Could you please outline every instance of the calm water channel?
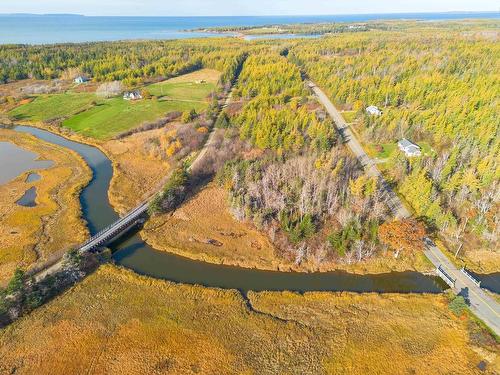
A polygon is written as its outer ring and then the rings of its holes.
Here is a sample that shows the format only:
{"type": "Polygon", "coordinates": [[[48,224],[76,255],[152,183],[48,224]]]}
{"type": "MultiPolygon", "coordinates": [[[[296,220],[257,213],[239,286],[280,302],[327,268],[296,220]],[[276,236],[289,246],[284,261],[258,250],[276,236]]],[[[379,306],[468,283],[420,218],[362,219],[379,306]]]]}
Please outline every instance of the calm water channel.
{"type": "MultiPolygon", "coordinates": [[[[244,292],[250,290],[260,291],[265,290],[318,291],[390,292],[421,292],[438,293],[445,289],[439,279],[414,272],[390,273],[379,275],[355,275],[340,271],[323,273],[289,273],[257,270],[211,264],[192,260],[156,250],[145,243],[137,233],[130,236],[112,245],[113,257],[116,263],[142,274],[171,281],[215,287],[238,289],[244,292]]],[[[94,174],[92,181],[82,192],[81,199],[84,215],[91,233],[95,233],[114,221],[118,216],[110,205],[107,194],[113,170],[110,160],[97,148],[69,140],[44,130],[25,126],[16,126],[15,131],[29,133],[45,141],[69,148],[79,153],[89,165],[94,174]]]]}
{"type": "Polygon", "coordinates": [[[0,185],[10,181],[29,170],[50,168],[53,164],[53,162],[49,160],[37,160],[38,156],[37,154],[22,148],[10,142],[0,142],[0,185]]]}

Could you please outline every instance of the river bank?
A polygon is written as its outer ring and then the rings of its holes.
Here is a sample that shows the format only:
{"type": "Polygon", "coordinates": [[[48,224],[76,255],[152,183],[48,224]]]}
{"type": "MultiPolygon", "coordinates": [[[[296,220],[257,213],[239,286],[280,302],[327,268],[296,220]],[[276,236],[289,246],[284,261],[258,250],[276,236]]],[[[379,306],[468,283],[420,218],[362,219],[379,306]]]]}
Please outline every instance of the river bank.
{"type": "Polygon", "coordinates": [[[397,259],[390,255],[374,257],[363,262],[343,263],[322,260],[317,262],[309,259],[297,265],[292,259],[288,260],[280,256],[266,233],[260,231],[250,223],[240,222],[233,217],[229,209],[227,191],[213,183],[211,183],[173,212],[152,217],[145,225],[141,235],[150,245],[156,249],[200,261],[246,268],[286,272],[317,272],[342,271],[361,275],[408,271],[426,273],[430,273],[435,269],[423,254],[406,254],[397,259]]]}
{"type": "Polygon", "coordinates": [[[0,185],[0,246],[2,250],[0,257],[0,284],[4,284],[10,278],[17,267],[29,268],[36,263],[45,261],[55,254],[68,249],[84,241],[88,234],[79,199],[80,193],[92,178],[91,170],[77,152],[43,141],[31,135],[19,133],[9,129],[0,129],[0,142],[8,142],[38,155],[38,160],[49,160],[53,163],[49,168],[35,169],[38,178],[29,180],[33,170],[30,169],[5,184],[0,185]],[[32,203],[24,207],[16,203],[29,189],[35,189],[36,198],[32,203]]]}

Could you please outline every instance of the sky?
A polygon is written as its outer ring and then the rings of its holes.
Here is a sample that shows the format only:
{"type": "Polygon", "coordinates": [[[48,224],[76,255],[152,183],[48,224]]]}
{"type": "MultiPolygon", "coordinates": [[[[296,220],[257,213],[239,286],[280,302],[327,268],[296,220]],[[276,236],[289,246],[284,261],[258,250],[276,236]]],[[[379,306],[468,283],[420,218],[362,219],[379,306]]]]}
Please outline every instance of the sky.
{"type": "Polygon", "coordinates": [[[444,12],[451,11],[500,11],[500,0],[180,0],[32,0],[0,0],[0,13],[66,13],[90,15],[182,16],[228,16],[251,15],[319,15],[378,13],[444,12]]]}

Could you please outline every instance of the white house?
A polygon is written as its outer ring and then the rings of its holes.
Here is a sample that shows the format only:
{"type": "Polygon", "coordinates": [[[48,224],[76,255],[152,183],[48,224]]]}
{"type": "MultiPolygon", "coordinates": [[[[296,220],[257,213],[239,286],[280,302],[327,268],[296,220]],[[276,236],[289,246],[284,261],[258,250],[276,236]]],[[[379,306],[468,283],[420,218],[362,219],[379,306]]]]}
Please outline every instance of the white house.
{"type": "Polygon", "coordinates": [[[421,154],[421,150],[420,146],[417,145],[410,141],[405,138],[404,138],[398,142],[398,146],[401,151],[404,152],[407,157],[413,157],[420,156],[421,154]]]}
{"type": "Polygon", "coordinates": [[[82,84],[89,81],[90,80],[86,77],[82,76],[79,76],[74,79],[74,83],[78,84],[82,84]]]}
{"type": "Polygon", "coordinates": [[[142,96],[139,91],[133,91],[131,92],[125,92],[123,96],[123,99],[128,100],[138,100],[142,99],[142,96]]]}
{"type": "Polygon", "coordinates": [[[379,116],[383,113],[382,112],[377,106],[370,105],[372,106],[370,106],[366,108],[366,112],[370,114],[371,115],[379,116]]]}

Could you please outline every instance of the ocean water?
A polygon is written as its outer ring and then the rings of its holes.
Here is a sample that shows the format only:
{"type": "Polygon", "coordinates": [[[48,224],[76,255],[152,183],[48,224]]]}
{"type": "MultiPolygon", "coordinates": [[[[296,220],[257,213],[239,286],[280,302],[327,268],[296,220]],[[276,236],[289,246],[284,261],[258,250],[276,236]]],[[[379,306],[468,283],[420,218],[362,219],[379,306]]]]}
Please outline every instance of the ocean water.
{"type": "Polygon", "coordinates": [[[45,44],[69,42],[82,42],[145,39],[178,39],[198,37],[210,37],[216,34],[185,32],[190,29],[220,26],[255,26],[271,24],[328,22],[360,22],[374,20],[401,19],[438,20],[499,18],[500,12],[461,12],[459,13],[424,13],[390,14],[346,15],[318,16],[273,16],[257,17],[251,16],[229,17],[90,17],[74,15],[29,15],[25,14],[7,15],[0,14],[0,44],[45,44]]]}

